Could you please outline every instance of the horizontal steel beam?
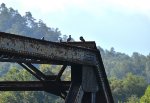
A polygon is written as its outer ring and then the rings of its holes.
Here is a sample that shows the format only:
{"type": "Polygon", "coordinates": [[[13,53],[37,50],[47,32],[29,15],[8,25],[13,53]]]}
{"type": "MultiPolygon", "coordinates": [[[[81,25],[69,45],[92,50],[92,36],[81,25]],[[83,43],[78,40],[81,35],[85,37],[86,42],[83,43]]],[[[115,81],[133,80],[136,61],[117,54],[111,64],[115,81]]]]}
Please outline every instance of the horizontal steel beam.
{"type": "MultiPolygon", "coordinates": [[[[0,62],[5,62],[18,63],[18,62],[22,63],[26,63],[39,64],[51,64],[60,65],[69,64],[61,61],[45,60],[41,60],[37,59],[38,60],[32,59],[16,58],[14,59],[8,58],[0,58],[0,62]]],[[[9,54],[8,53],[8,55],[9,55],[9,54]]]]}
{"type": "Polygon", "coordinates": [[[76,46],[88,48],[95,49],[97,49],[96,44],[94,41],[88,41],[84,42],[60,42],[63,44],[71,45],[76,46]]]}
{"type": "Polygon", "coordinates": [[[58,82],[52,81],[0,81],[0,91],[54,91],[60,89],[60,91],[67,91],[69,89],[70,85],[71,82],[69,81],[62,81],[60,82],[56,81],[58,82]]]}
{"type": "Polygon", "coordinates": [[[52,94],[59,96],[64,99],[65,99],[65,98],[67,94],[66,94],[69,89],[71,82],[69,81],[62,81],[60,82],[56,81],[58,82],[54,81],[41,81],[43,82],[39,81],[1,81],[0,84],[0,91],[45,91],[52,94]]]}
{"type": "MultiPolygon", "coordinates": [[[[5,53],[8,55],[10,55],[15,54],[20,56],[37,58],[45,60],[52,60],[58,62],[62,62],[73,63],[89,65],[95,65],[96,59],[96,57],[95,50],[91,49],[84,48],[83,46],[81,47],[73,46],[66,43],[62,43],[46,41],[38,39],[31,38],[22,36],[0,32],[0,51],[1,53],[5,53]]],[[[85,43],[84,43],[85,45],[87,44],[85,43]]]]}

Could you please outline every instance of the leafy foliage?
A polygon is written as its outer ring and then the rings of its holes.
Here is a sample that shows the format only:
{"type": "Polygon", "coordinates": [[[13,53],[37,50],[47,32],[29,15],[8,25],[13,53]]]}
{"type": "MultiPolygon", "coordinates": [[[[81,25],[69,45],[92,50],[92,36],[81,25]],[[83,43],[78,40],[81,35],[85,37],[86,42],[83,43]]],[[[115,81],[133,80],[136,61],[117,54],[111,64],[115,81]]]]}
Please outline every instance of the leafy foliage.
{"type": "Polygon", "coordinates": [[[122,101],[124,102],[133,95],[137,95],[135,96],[140,97],[144,94],[145,89],[147,86],[147,84],[143,77],[137,76],[130,73],[128,73],[125,78],[121,79],[121,80],[114,78],[110,79],[110,84],[112,91],[115,102],[122,101]]]}
{"type": "Polygon", "coordinates": [[[139,99],[136,95],[132,95],[132,96],[128,98],[127,102],[124,103],[140,103],[139,100],[139,99]]]}
{"type": "Polygon", "coordinates": [[[140,102],[141,103],[150,103],[150,85],[149,85],[146,90],[144,95],[141,97],[140,102]]]}

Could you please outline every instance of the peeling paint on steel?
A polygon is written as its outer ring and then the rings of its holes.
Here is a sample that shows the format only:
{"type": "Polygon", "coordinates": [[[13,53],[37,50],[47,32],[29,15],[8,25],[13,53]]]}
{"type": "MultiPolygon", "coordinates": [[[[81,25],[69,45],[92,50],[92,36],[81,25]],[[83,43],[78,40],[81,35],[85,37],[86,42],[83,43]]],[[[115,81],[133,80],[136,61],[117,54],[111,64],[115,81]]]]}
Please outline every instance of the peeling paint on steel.
{"type": "Polygon", "coordinates": [[[67,47],[65,44],[65,46],[59,45],[56,44],[58,43],[47,43],[30,39],[24,38],[25,39],[13,37],[11,35],[11,39],[9,36],[1,36],[0,34],[0,51],[4,51],[8,52],[8,51],[13,53],[26,54],[33,55],[39,57],[44,57],[46,58],[58,60],[71,62],[78,63],[94,64],[96,61],[96,55],[93,53],[87,50],[87,51],[83,49],[79,48],[75,48],[70,46],[67,47]]]}

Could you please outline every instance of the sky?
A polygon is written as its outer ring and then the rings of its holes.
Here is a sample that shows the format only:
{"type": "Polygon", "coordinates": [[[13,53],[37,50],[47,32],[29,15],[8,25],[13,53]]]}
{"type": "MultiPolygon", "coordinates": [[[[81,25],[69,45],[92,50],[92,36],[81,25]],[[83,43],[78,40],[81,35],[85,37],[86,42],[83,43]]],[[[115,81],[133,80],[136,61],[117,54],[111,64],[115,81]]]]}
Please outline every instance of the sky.
{"type": "Polygon", "coordinates": [[[23,15],[27,12],[29,11],[31,12],[33,17],[38,20],[40,19],[44,21],[47,25],[47,26],[55,28],[59,28],[59,29],[63,35],[70,35],[77,41],[79,41],[79,37],[82,36],[84,37],[86,41],[95,41],[98,47],[99,46],[100,46],[104,49],[110,50],[111,46],[115,48],[115,51],[125,53],[131,56],[133,52],[137,52],[144,55],[149,55],[150,53],[150,45],[149,47],[150,42],[149,37],[150,39],[150,5],[149,7],[150,1],[148,0],[41,0],[0,0],[0,3],[5,3],[7,7],[11,7],[13,8],[23,15]]]}

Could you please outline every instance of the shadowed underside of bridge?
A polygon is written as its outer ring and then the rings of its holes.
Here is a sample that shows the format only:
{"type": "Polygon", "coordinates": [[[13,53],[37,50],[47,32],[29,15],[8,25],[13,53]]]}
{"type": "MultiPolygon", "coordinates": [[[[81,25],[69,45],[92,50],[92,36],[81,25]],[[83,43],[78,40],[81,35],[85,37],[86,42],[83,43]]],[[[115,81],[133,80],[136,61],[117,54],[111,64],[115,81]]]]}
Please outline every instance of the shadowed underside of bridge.
{"type": "Polygon", "coordinates": [[[105,71],[101,56],[99,51],[97,50],[95,42],[71,42],[67,43],[63,42],[59,43],[60,42],[53,42],[42,40],[26,37],[0,32],[0,62],[12,62],[17,63],[38,79],[38,81],[1,81],[0,84],[0,91],[45,91],[61,97],[65,99],[65,103],[114,103],[109,85],[105,71]],[[57,75],[46,75],[43,73],[32,64],[49,64],[62,65],[61,69],[60,70],[57,75]],[[63,81],[60,79],[67,66],[71,66],[71,81],[63,81]]]}

